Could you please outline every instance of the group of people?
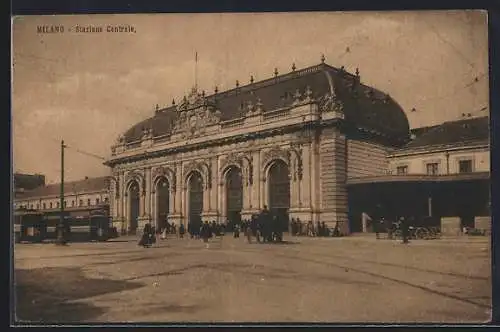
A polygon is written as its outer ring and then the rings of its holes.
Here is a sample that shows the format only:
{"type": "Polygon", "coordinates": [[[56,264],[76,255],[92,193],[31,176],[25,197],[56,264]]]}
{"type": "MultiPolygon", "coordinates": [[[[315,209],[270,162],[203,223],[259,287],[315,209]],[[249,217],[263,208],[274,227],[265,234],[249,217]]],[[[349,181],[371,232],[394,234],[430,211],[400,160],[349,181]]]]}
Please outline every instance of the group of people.
{"type": "MultiPolygon", "coordinates": [[[[252,215],[251,220],[243,220],[241,224],[241,230],[245,235],[249,243],[251,243],[254,236],[258,242],[281,242],[283,239],[283,222],[278,215],[272,215],[265,205],[263,209],[260,213],[252,215]]],[[[234,237],[239,237],[240,229],[240,225],[235,225],[234,237]]]]}
{"type": "Polygon", "coordinates": [[[401,217],[395,222],[390,222],[386,221],[384,217],[382,217],[377,221],[376,219],[373,223],[373,228],[377,239],[380,239],[380,233],[386,231],[389,239],[392,239],[394,233],[400,229],[403,243],[409,243],[409,238],[410,222],[405,217],[401,217]]]}
{"type": "Polygon", "coordinates": [[[340,236],[340,232],[339,227],[337,222],[332,232],[324,222],[317,221],[315,227],[312,221],[309,221],[307,224],[302,222],[299,217],[298,219],[292,218],[290,225],[291,234],[295,236],[299,236],[304,235],[312,237],[321,237],[336,236],[340,236]]]}
{"type": "MultiPolygon", "coordinates": [[[[206,243],[215,236],[223,236],[228,229],[228,225],[232,225],[233,237],[238,239],[242,232],[250,244],[254,236],[258,242],[281,242],[283,239],[283,233],[287,226],[287,219],[271,213],[265,206],[259,213],[252,215],[250,219],[243,220],[240,222],[233,222],[225,221],[227,223],[202,221],[200,216],[196,216],[190,219],[187,227],[187,231],[191,239],[201,239],[206,243]]],[[[306,234],[309,236],[340,236],[338,224],[334,228],[332,233],[325,223],[317,221],[316,228],[311,220],[306,224],[301,222],[299,218],[296,219],[292,218],[290,225],[291,234],[296,236],[306,234]]],[[[152,246],[156,241],[156,237],[160,235],[162,239],[166,238],[168,234],[176,234],[182,239],[186,231],[182,222],[178,228],[172,223],[165,222],[161,230],[157,231],[149,222],[144,226],[143,233],[139,245],[146,247],[152,246]]]]}

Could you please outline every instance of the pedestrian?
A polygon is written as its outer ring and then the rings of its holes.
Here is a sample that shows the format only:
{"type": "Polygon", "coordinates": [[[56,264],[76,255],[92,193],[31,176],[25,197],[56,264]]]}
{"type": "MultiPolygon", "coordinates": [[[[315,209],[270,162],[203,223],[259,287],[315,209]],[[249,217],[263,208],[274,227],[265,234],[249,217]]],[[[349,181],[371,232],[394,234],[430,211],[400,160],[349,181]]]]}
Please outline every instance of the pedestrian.
{"type": "Polygon", "coordinates": [[[402,217],[400,219],[400,225],[403,239],[403,243],[405,244],[409,243],[408,239],[409,233],[408,235],[409,227],[409,223],[404,219],[406,218],[402,217]]]}
{"type": "Polygon", "coordinates": [[[185,233],[185,228],[183,223],[181,223],[179,227],[179,235],[181,239],[182,239],[185,233]]]}
{"type": "Polygon", "coordinates": [[[234,238],[239,238],[240,227],[239,225],[235,223],[234,226],[233,234],[234,238]]]}
{"type": "Polygon", "coordinates": [[[140,241],[139,240],[139,245],[144,247],[145,248],[150,246],[151,244],[151,225],[148,221],[148,223],[146,223],[143,229],[142,235],[140,241]]]}

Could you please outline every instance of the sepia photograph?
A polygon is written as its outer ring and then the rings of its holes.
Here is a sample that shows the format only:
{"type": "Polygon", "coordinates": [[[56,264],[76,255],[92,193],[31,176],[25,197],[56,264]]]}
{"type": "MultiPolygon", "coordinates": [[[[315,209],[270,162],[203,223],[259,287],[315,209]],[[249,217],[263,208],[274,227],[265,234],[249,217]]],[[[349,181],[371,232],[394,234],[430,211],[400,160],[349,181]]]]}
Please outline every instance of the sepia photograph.
{"type": "Polygon", "coordinates": [[[69,325],[95,323],[223,324],[227,323],[428,324],[487,323],[491,321],[492,299],[488,13],[481,10],[328,12],[45,15],[12,16],[12,40],[12,175],[11,214],[13,325],[69,325]]]}

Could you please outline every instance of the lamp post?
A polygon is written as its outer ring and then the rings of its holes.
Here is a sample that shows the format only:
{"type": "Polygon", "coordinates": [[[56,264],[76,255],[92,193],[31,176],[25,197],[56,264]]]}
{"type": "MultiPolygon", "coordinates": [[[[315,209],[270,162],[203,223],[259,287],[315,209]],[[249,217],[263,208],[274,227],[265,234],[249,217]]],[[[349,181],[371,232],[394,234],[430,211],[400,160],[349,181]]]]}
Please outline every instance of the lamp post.
{"type": "Polygon", "coordinates": [[[61,170],[60,193],[60,217],[59,221],[58,230],[57,240],[56,244],[61,245],[66,245],[65,232],[64,207],[64,150],[65,146],[64,144],[64,140],[62,140],[61,143],[61,170]]]}

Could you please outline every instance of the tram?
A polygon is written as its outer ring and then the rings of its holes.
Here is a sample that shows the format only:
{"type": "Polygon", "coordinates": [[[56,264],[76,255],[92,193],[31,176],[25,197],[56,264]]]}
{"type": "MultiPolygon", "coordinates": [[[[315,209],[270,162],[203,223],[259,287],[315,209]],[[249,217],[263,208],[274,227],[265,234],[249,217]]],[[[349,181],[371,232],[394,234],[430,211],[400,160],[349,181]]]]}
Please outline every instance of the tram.
{"type": "Polygon", "coordinates": [[[27,210],[19,210],[14,213],[14,241],[17,243],[25,241],[34,242],[41,242],[44,240],[45,236],[44,218],[43,214],[35,210],[25,209],[27,210]]]}
{"type": "MultiPolygon", "coordinates": [[[[117,236],[115,229],[112,227],[110,218],[105,208],[101,209],[89,211],[82,215],[77,215],[73,214],[69,211],[64,211],[64,236],[67,241],[72,242],[106,241],[117,236]]],[[[57,239],[61,215],[61,211],[55,211],[42,213],[34,210],[15,211],[14,233],[16,242],[35,242],[52,241],[57,239]]]]}

